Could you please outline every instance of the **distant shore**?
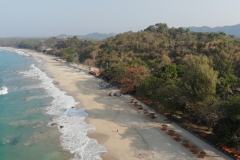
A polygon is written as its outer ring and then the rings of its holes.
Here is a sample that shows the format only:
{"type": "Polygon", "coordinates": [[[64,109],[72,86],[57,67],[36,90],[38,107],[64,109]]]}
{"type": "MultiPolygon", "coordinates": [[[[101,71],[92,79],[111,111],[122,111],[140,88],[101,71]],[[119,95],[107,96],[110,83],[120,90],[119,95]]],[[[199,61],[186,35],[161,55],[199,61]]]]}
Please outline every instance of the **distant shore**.
{"type": "MultiPolygon", "coordinates": [[[[52,74],[54,81],[59,83],[57,86],[67,92],[67,95],[73,96],[77,102],[81,102],[76,106],[79,108],[84,108],[89,115],[85,121],[91,125],[95,126],[96,128],[95,132],[88,134],[89,137],[97,140],[99,144],[103,145],[108,150],[107,154],[102,156],[102,160],[139,160],[140,156],[145,160],[188,160],[199,159],[190,150],[185,148],[182,144],[182,142],[177,142],[165,132],[161,130],[162,124],[167,124],[169,129],[176,131],[180,135],[182,139],[186,139],[190,141],[190,144],[198,146],[199,149],[207,153],[205,159],[214,160],[230,160],[231,158],[227,156],[180,127],[173,123],[169,123],[164,116],[157,114],[157,119],[152,119],[148,116],[144,115],[142,110],[139,110],[130,103],[131,95],[124,95],[120,97],[112,97],[108,96],[109,92],[117,90],[117,88],[109,88],[105,90],[100,90],[98,83],[102,81],[102,80],[88,74],[87,71],[80,71],[79,68],[82,68],[88,70],[88,67],[81,65],[72,64],[78,69],[71,68],[60,62],[55,60],[50,56],[30,50],[18,49],[32,56],[42,58],[46,63],[45,65],[47,70],[52,74]]],[[[146,110],[149,107],[139,101],[138,101],[146,110]]],[[[10,49],[15,50],[12,48],[7,48],[10,49]]],[[[7,49],[5,48],[0,48],[1,49],[7,49]]]]}

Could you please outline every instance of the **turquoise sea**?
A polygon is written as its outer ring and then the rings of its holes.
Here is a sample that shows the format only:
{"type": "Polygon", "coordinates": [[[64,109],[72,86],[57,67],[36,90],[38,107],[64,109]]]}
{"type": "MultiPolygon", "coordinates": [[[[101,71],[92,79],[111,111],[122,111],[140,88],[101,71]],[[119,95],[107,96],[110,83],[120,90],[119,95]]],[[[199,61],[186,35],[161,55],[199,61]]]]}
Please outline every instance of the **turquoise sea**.
{"type": "Polygon", "coordinates": [[[97,141],[86,137],[87,133],[93,132],[95,128],[85,123],[84,118],[89,115],[82,109],[75,109],[74,107],[77,103],[73,98],[73,97],[65,95],[65,93],[54,86],[53,81],[45,72],[44,61],[38,58],[32,57],[20,51],[9,51],[1,50],[0,53],[0,160],[65,160],[69,159],[76,160],[100,160],[100,154],[106,153],[105,148],[97,143],[97,141]]]}

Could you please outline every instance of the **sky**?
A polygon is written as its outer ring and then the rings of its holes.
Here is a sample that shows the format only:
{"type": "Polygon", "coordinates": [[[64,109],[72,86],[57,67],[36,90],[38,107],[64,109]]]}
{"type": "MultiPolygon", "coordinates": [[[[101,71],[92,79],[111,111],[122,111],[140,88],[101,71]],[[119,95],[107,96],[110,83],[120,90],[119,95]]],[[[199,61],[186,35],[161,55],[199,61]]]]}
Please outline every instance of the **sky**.
{"type": "Polygon", "coordinates": [[[137,32],[138,31],[143,30],[149,26],[158,23],[166,23],[168,27],[172,27],[207,26],[211,27],[231,25],[235,25],[240,23],[240,0],[67,0],[0,0],[0,37],[47,37],[56,36],[61,34],[74,35],[83,35],[94,32],[103,33],[121,33],[129,31],[137,32]]]}

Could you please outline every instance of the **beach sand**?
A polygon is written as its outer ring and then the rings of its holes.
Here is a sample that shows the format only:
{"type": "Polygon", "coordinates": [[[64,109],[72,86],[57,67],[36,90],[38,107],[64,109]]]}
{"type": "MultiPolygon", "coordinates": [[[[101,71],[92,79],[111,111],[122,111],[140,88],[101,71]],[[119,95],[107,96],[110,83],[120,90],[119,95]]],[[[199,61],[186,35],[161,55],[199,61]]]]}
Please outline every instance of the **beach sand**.
{"type": "MultiPolygon", "coordinates": [[[[88,134],[89,137],[97,140],[99,144],[103,145],[108,150],[107,154],[102,156],[102,160],[135,160],[139,159],[150,160],[190,160],[199,159],[191,151],[183,146],[181,142],[177,142],[165,132],[161,130],[162,124],[167,124],[169,128],[174,130],[181,135],[181,138],[189,140],[190,144],[195,145],[202,151],[206,152],[207,156],[203,159],[212,160],[228,160],[232,159],[184,129],[173,123],[168,122],[164,116],[158,114],[156,119],[152,119],[148,116],[144,115],[142,110],[139,110],[130,103],[131,95],[123,95],[120,97],[111,97],[107,95],[111,91],[117,90],[117,88],[111,88],[104,90],[100,90],[98,83],[102,81],[102,80],[88,74],[88,68],[85,66],[86,72],[71,68],[47,55],[28,50],[21,50],[32,56],[43,58],[46,62],[46,69],[52,74],[54,81],[60,82],[58,86],[68,93],[66,94],[72,96],[79,102],[81,103],[76,106],[79,108],[84,108],[89,115],[86,119],[86,122],[96,127],[95,132],[88,134]],[[140,153],[143,157],[139,157],[140,153]]],[[[149,107],[139,102],[145,108],[149,107]]],[[[81,64],[80,67],[84,67],[81,64]]]]}

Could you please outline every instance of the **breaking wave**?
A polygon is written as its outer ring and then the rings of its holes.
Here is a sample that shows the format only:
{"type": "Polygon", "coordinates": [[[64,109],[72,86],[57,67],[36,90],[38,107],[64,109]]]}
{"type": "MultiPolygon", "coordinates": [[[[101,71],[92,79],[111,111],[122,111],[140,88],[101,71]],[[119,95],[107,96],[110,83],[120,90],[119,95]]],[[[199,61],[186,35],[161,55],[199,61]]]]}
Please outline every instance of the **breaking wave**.
{"type": "Polygon", "coordinates": [[[73,97],[67,95],[62,91],[55,87],[53,83],[53,79],[50,78],[43,72],[38,68],[31,64],[29,71],[19,72],[24,75],[24,76],[34,78],[42,80],[41,81],[40,87],[46,89],[48,96],[54,97],[50,107],[47,107],[47,113],[54,116],[53,120],[47,126],[53,126],[57,125],[59,130],[62,134],[60,138],[62,147],[67,150],[74,154],[74,157],[70,160],[101,160],[101,155],[107,153],[106,149],[102,146],[95,140],[88,137],[87,138],[87,134],[95,131],[95,127],[87,124],[84,120],[88,115],[84,109],[76,109],[75,106],[80,102],[76,102],[73,97]]]}
{"type": "Polygon", "coordinates": [[[8,88],[4,86],[3,85],[0,89],[0,95],[3,95],[8,93],[8,88]]]}
{"type": "Polygon", "coordinates": [[[38,62],[39,63],[43,62],[42,61],[42,59],[38,57],[34,57],[34,60],[38,62]]]}
{"type": "Polygon", "coordinates": [[[16,52],[20,55],[28,57],[30,56],[26,53],[22,51],[16,50],[16,52]]]}

